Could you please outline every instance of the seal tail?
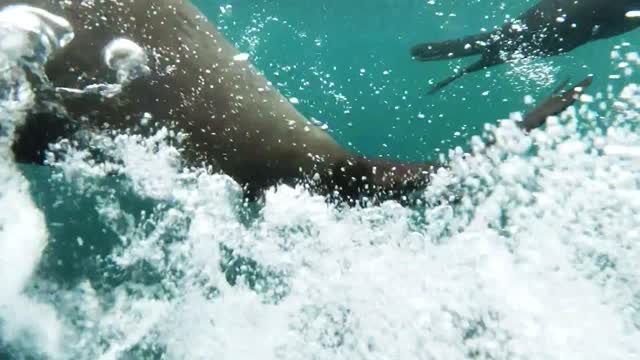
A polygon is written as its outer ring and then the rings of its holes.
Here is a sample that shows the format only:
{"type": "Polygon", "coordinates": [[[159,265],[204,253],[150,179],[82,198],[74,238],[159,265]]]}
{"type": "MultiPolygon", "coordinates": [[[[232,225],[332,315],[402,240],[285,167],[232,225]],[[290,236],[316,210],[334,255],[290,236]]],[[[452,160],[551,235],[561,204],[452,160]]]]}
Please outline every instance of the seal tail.
{"type": "Polygon", "coordinates": [[[489,33],[485,34],[481,34],[464,37],[459,39],[449,40],[441,42],[433,42],[417,44],[411,48],[411,55],[415,60],[423,62],[458,58],[471,56],[481,54],[483,50],[489,42],[492,34],[489,33]]]}

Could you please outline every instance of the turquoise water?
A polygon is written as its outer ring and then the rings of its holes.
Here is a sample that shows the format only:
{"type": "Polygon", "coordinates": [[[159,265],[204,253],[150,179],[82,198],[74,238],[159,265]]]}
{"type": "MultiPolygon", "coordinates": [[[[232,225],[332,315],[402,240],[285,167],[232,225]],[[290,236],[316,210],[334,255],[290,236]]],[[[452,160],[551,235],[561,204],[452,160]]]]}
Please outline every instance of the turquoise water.
{"type": "MultiPolygon", "coordinates": [[[[403,208],[394,203],[371,209],[336,209],[297,188],[268,193],[266,206],[241,207],[239,190],[225,177],[190,173],[183,177],[169,165],[170,153],[126,135],[103,149],[126,164],[118,176],[108,176],[88,159],[73,158],[50,167],[18,165],[38,211],[45,215],[47,245],[32,278],[17,301],[0,303],[0,359],[139,359],[632,359],[640,356],[640,286],[638,228],[640,224],[640,164],[633,150],[640,147],[633,108],[640,97],[632,87],[630,97],[618,96],[623,86],[638,82],[636,72],[615,81],[607,76],[623,72],[610,54],[614,46],[629,42],[620,52],[636,52],[640,31],[591,44],[559,57],[537,61],[524,67],[505,65],[463,77],[436,96],[426,95],[430,81],[445,78],[459,62],[418,63],[410,60],[409,49],[414,43],[452,38],[496,25],[528,8],[534,1],[380,1],[194,1],[287,97],[298,97],[302,113],[326,123],[339,142],[363,154],[416,161],[430,159],[459,145],[469,150],[469,138],[513,112],[529,110],[525,95],[541,100],[568,76],[576,82],[588,74],[596,75],[590,94],[602,93],[606,111],[592,103],[590,110],[567,116],[568,126],[555,126],[540,135],[538,155],[519,150],[527,140],[507,132],[495,155],[455,162],[452,178],[442,177],[434,187],[451,185],[468,176],[468,194],[459,207],[403,208]],[[617,100],[628,104],[628,113],[609,111],[617,100]]],[[[7,235],[20,239],[22,231],[7,235]]],[[[1,278],[14,278],[8,271],[1,278]]]]}
{"type": "Polygon", "coordinates": [[[489,78],[482,72],[467,76],[436,96],[427,95],[429,80],[440,80],[449,75],[456,64],[468,64],[472,61],[418,63],[409,56],[409,47],[420,42],[445,40],[501,25],[507,16],[515,16],[532,5],[535,1],[436,1],[433,6],[424,1],[401,1],[304,2],[292,1],[239,1],[235,2],[195,1],[214,19],[238,48],[252,54],[253,61],[271,80],[280,82],[284,94],[303,99],[300,108],[305,114],[329,123],[340,141],[368,155],[396,157],[415,161],[433,157],[435,153],[459,145],[465,145],[470,137],[481,132],[483,124],[508,117],[510,112],[528,110],[523,100],[525,95],[533,95],[537,100],[547,96],[559,82],[570,76],[575,82],[591,73],[596,74],[594,90],[603,90],[608,81],[606,76],[616,68],[607,55],[613,46],[625,41],[636,43],[640,35],[634,33],[589,45],[563,56],[536,62],[537,66],[521,74],[508,74],[514,71],[508,66],[494,67],[489,78]],[[327,75],[335,85],[330,89],[318,79],[327,75]],[[231,15],[221,14],[220,6],[232,5],[231,15]],[[335,101],[334,93],[343,94],[345,101],[335,101]],[[491,90],[489,95],[481,96],[485,90],[491,90]],[[367,71],[361,76],[360,69],[367,71]]]}

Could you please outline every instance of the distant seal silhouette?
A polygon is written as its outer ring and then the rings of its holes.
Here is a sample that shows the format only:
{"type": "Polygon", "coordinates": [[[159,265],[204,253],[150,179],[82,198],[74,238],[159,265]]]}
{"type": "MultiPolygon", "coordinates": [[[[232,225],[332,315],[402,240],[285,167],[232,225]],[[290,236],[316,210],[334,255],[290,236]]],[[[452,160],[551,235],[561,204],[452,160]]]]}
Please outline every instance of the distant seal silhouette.
{"type": "Polygon", "coordinates": [[[572,50],[591,41],[613,37],[630,31],[640,26],[640,18],[631,15],[631,11],[640,10],[640,0],[542,0],[513,21],[494,31],[441,42],[424,43],[416,45],[411,49],[411,54],[417,61],[429,61],[451,59],[478,55],[482,55],[479,60],[446,79],[433,86],[430,93],[435,93],[462,76],[519,58],[555,56],[572,50]]]}
{"type": "MultiPolygon", "coordinates": [[[[24,3],[44,9],[69,21],[75,30],[73,41],[53,55],[46,67],[46,73],[51,82],[59,88],[77,89],[125,78],[120,94],[109,96],[64,94],[59,99],[66,111],[61,114],[52,112],[34,112],[19,130],[13,148],[16,159],[23,162],[42,162],[42,155],[49,143],[61,137],[71,136],[79,127],[122,129],[145,132],[139,121],[142,114],[150,113],[156,126],[167,126],[184,133],[188,136],[181,144],[186,165],[195,166],[205,165],[227,174],[244,187],[248,197],[259,196],[264,189],[281,184],[304,184],[315,192],[352,205],[363,200],[373,202],[391,199],[402,201],[406,195],[427,185],[430,173],[445,165],[432,162],[406,164],[380,159],[369,159],[352,153],[339,144],[327,133],[303,117],[216,29],[188,0],[142,0],[122,2],[110,1],[101,2],[42,0],[9,1],[0,0],[0,5],[24,3]],[[135,64],[124,72],[113,70],[116,64],[135,64]],[[141,57],[137,45],[148,55],[147,61],[132,61],[141,57]],[[114,45],[117,51],[108,52],[114,45]]],[[[520,126],[526,131],[540,126],[549,115],[557,114],[573,103],[588,80],[558,96],[553,96],[525,117],[520,126]]]]}

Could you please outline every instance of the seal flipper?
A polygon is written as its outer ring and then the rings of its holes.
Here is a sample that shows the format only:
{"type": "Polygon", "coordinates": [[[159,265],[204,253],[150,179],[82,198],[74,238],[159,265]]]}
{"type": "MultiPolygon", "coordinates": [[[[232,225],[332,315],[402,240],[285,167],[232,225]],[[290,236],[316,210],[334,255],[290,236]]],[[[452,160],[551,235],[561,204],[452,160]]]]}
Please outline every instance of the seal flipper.
{"type": "MultiPolygon", "coordinates": [[[[321,193],[328,194],[329,200],[353,205],[358,204],[375,204],[387,200],[395,200],[403,204],[411,203],[408,196],[415,192],[423,189],[430,184],[431,176],[439,169],[448,165],[436,162],[426,162],[405,164],[383,159],[368,159],[364,157],[354,157],[334,162],[327,172],[320,174],[320,181],[314,185],[321,193]]],[[[534,109],[525,115],[524,121],[517,124],[525,131],[530,131],[544,124],[548,116],[555,115],[563,111],[574,103],[581,92],[592,83],[592,78],[588,77],[568,90],[559,95],[555,95],[568,81],[564,81],[561,87],[534,109]]],[[[496,142],[488,141],[487,147],[491,146],[496,142]]]]}
{"type": "MultiPolygon", "coordinates": [[[[575,103],[579,96],[592,82],[592,77],[590,76],[559,95],[555,95],[568,83],[569,79],[564,80],[559,87],[548,97],[541,103],[533,109],[524,115],[523,120],[515,123],[518,127],[527,133],[545,124],[548,117],[559,114],[575,103]]],[[[489,147],[495,145],[495,139],[487,141],[486,146],[489,147]]]]}
{"type": "MultiPolygon", "coordinates": [[[[517,123],[519,127],[528,132],[544,124],[549,116],[557,115],[558,114],[565,110],[575,102],[584,89],[591,85],[593,78],[589,76],[563,93],[559,95],[554,94],[545,99],[543,102],[525,115],[523,121],[517,123]]],[[[566,85],[567,81],[563,82],[562,86],[566,85]]]]}
{"type": "Polygon", "coordinates": [[[334,163],[329,171],[321,176],[322,193],[328,194],[328,201],[342,203],[352,206],[357,204],[364,205],[378,204],[387,200],[394,200],[404,204],[409,204],[408,194],[419,191],[430,183],[430,174],[444,165],[432,162],[425,162],[404,164],[382,159],[370,159],[357,156],[334,163]]]}
{"type": "Polygon", "coordinates": [[[482,70],[488,67],[499,64],[499,62],[494,59],[488,58],[490,57],[484,57],[478,61],[459,71],[455,74],[439,82],[431,88],[428,94],[432,95],[436,93],[442,89],[456,80],[467,74],[482,70]]]}
{"type": "Polygon", "coordinates": [[[469,36],[459,39],[436,42],[417,44],[411,48],[411,56],[416,60],[421,62],[460,58],[481,54],[491,38],[492,34],[488,33],[469,36]]]}

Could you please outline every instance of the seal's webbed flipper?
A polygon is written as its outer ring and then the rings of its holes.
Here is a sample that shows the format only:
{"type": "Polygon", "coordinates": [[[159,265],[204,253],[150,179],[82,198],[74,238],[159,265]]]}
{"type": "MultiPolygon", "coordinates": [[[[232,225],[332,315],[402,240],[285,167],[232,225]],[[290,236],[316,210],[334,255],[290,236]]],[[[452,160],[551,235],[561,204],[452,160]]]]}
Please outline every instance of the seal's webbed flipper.
{"type": "MultiPolygon", "coordinates": [[[[549,116],[560,114],[575,102],[586,88],[592,84],[592,77],[589,76],[560,95],[552,95],[546,99],[539,105],[525,115],[523,121],[517,124],[524,130],[528,132],[544,124],[549,116]]],[[[565,86],[568,80],[561,85],[565,86]]]]}
{"type": "Polygon", "coordinates": [[[480,34],[453,40],[449,40],[441,42],[434,42],[418,44],[412,47],[411,52],[411,56],[418,61],[433,61],[451,59],[471,56],[481,54],[491,39],[491,34],[480,34]]]}
{"type": "Polygon", "coordinates": [[[482,70],[488,67],[492,66],[497,63],[484,57],[476,62],[463,69],[458,71],[453,75],[439,82],[430,89],[429,95],[433,95],[451,83],[460,78],[464,75],[467,74],[482,70]]]}
{"type": "Polygon", "coordinates": [[[435,94],[448,85],[461,77],[465,74],[466,74],[466,71],[462,70],[463,71],[459,71],[455,74],[441,81],[436,84],[429,90],[428,94],[431,95],[435,94]]]}

